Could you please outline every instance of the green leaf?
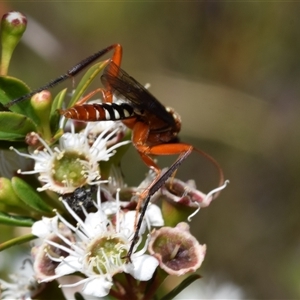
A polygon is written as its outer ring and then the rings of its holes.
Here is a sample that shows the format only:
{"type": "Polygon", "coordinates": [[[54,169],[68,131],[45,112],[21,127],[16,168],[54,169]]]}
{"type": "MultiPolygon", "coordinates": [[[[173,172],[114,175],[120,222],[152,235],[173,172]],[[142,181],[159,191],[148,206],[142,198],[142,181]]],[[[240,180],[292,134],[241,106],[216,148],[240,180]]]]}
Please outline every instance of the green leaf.
{"type": "Polygon", "coordinates": [[[4,111],[0,112],[0,140],[13,141],[24,141],[24,139],[27,133],[34,131],[36,131],[36,127],[35,125],[30,119],[25,116],[21,114],[9,112],[2,112],[4,111]]]}
{"type": "Polygon", "coordinates": [[[64,101],[67,89],[65,89],[63,90],[57,94],[53,101],[51,108],[50,117],[50,126],[52,133],[57,131],[58,129],[60,116],[57,110],[62,108],[62,105],[64,101]]]}
{"type": "Polygon", "coordinates": [[[27,234],[29,235],[20,236],[16,238],[10,240],[2,243],[0,245],[0,251],[2,251],[13,246],[25,243],[34,239],[37,237],[31,234],[27,234]]]}
{"type": "MultiPolygon", "coordinates": [[[[0,76],[0,103],[4,105],[12,100],[17,98],[30,92],[30,90],[26,84],[20,80],[16,78],[8,76],[0,76]]],[[[31,105],[29,99],[21,102],[10,107],[9,110],[26,116],[31,119],[34,123],[38,123],[38,119],[31,105]]]]}
{"type": "Polygon", "coordinates": [[[59,128],[54,134],[51,141],[51,145],[55,143],[64,133],[64,130],[61,128],[59,128]]]}
{"type": "Polygon", "coordinates": [[[57,114],[57,109],[61,109],[62,107],[63,101],[64,101],[67,89],[66,87],[65,89],[64,89],[57,94],[55,98],[54,98],[52,102],[51,113],[50,115],[57,114]]]}
{"type": "Polygon", "coordinates": [[[92,82],[105,67],[107,65],[107,61],[102,61],[92,66],[85,74],[76,88],[76,89],[71,99],[68,107],[73,107],[76,103],[82,96],[88,87],[92,82]]]}
{"type": "Polygon", "coordinates": [[[182,291],[186,288],[192,283],[196,280],[200,278],[201,278],[201,276],[197,274],[192,274],[184,280],[176,287],[170,292],[159,300],[169,300],[174,299],[175,295],[176,296],[182,291]]]}
{"type": "Polygon", "coordinates": [[[23,180],[18,177],[13,177],[11,181],[14,191],[21,200],[30,207],[35,210],[39,212],[46,213],[50,213],[52,210],[45,202],[41,197],[39,193],[23,180]]]}
{"type": "Polygon", "coordinates": [[[31,227],[35,221],[36,220],[27,217],[15,216],[10,215],[2,212],[0,212],[0,223],[6,225],[12,226],[31,227]]]}

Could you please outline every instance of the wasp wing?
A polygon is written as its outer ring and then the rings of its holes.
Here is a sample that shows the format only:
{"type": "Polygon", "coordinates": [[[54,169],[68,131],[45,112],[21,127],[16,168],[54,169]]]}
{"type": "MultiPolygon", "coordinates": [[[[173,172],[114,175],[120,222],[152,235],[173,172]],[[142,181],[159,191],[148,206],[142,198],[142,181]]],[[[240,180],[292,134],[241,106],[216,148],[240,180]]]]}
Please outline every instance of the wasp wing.
{"type": "Polygon", "coordinates": [[[117,92],[121,94],[126,99],[135,107],[139,110],[145,112],[145,114],[151,114],[156,116],[168,124],[172,126],[175,122],[173,117],[159,101],[143,86],[127,73],[116,65],[116,64],[111,61],[105,69],[101,78],[103,84],[112,88],[113,92],[117,92]]]}

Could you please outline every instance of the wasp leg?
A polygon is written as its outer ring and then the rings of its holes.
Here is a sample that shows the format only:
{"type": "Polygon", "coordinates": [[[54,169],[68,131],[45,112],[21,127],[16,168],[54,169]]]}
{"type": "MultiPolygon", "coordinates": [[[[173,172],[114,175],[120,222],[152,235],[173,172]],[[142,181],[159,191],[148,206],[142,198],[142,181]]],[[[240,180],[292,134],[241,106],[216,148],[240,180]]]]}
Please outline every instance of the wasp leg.
{"type": "MultiPolygon", "coordinates": [[[[154,180],[151,184],[141,195],[142,196],[146,195],[145,196],[145,198],[141,197],[140,196],[139,200],[141,199],[139,207],[140,209],[141,204],[143,201],[143,199],[145,199],[144,204],[137,222],[135,232],[128,252],[125,258],[126,258],[127,262],[131,262],[130,258],[134,250],[135,245],[139,239],[139,231],[141,227],[147,208],[152,196],[158,191],[167,180],[168,178],[172,176],[175,171],[176,173],[176,171],[182,162],[189,156],[193,149],[191,145],[188,150],[184,152],[182,152],[175,162],[174,162],[168,170],[154,179],[154,180]]],[[[139,211],[138,209],[137,211],[136,218],[137,218],[139,211]]]]}

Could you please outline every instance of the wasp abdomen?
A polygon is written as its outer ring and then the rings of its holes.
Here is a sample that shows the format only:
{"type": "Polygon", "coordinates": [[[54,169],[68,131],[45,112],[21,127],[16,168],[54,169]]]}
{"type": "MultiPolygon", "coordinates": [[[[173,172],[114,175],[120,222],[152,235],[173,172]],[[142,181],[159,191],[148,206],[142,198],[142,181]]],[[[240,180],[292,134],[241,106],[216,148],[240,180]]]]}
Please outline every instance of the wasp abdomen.
{"type": "Polygon", "coordinates": [[[126,103],[119,103],[121,104],[113,103],[96,103],[92,104],[84,104],[79,106],[75,106],[69,109],[65,110],[60,110],[60,114],[67,118],[84,121],[97,121],[114,120],[112,121],[118,120],[122,120],[134,117],[135,115],[133,107],[126,103]]]}

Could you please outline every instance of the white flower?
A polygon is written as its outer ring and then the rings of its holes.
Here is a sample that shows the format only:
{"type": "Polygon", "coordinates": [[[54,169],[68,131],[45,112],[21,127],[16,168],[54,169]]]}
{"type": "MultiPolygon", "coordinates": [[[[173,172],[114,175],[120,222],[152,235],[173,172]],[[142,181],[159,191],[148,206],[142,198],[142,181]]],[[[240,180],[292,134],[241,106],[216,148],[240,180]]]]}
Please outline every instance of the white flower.
{"type": "Polygon", "coordinates": [[[101,122],[88,122],[84,131],[85,131],[88,138],[89,142],[90,145],[94,143],[98,136],[103,132],[107,132],[107,129],[113,130],[118,129],[114,135],[107,141],[107,147],[109,147],[119,142],[124,136],[126,131],[127,131],[127,127],[120,121],[105,121],[101,122]]]}
{"type": "MultiPolygon", "coordinates": [[[[63,243],[56,242],[52,239],[47,239],[46,242],[52,249],[56,248],[68,254],[64,257],[52,256],[53,251],[48,253],[48,258],[58,264],[55,270],[55,274],[42,279],[42,282],[51,281],[60,277],[78,272],[84,274],[86,278],[74,283],[60,285],[63,287],[71,287],[83,285],[82,291],[84,294],[99,297],[103,297],[108,294],[113,284],[112,278],[115,274],[123,272],[130,274],[137,280],[144,281],[151,279],[155,270],[158,265],[157,259],[152,256],[145,254],[147,243],[141,250],[137,251],[137,248],[141,241],[141,235],[146,231],[146,222],[143,223],[139,233],[140,238],[135,247],[129,263],[126,256],[130,247],[134,233],[135,211],[126,212],[120,211],[120,205],[112,205],[111,208],[106,207],[104,211],[102,209],[102,204],[98,203],[96,212],[87,214],[83,207],[83,211],[86,216],[84,222],[64,200],[63,202],[66,208],[77,222],[76,228],[57,213],[58,220],[71,230],[73,234],[75,242],[65,237],[51,222],[47,222],[49,225],[49,232],[52,230],[63,243]],[[110,218],[103,212],[108,211],[113,214],[110,218]]],[[[118,203],[118,192],[117,194],[117,204],[118,203]]]]}
{"type": "Polygon", "coordinates": [[[28,268],[23,268],[23,270],[18,273],[14,274],[10,274],[9,277],[11,282],[3,281],[5,280],[0,279],[0,283],[1,299],[5,299],[12,300],[10,299],[21,300],[27,300],[34,299],[35,294],[43,287],[43,285],[39,285],[32,271],[32,267],[28,268]]]}
{"type": "Polygon", "coordinates": [[[91,146],[89,143],[88,136],[88,127],[81,133],[64,133],[59,140],[59,145],[51,149],[44,140],[35,133],[32,133],[40,142],[44,146],[43,150],[36,150],[32,153],[28,154],[22,153],[12,147],[10,148],[23,157],[27,157],[35,160],[34,170],[30,171],[18,172],[22,174],[34,174],[39,173],[39,179],[44,185],[37,190],[42,191],[49,189],[61,194],[71,193],[77,188],[87,184],[96,184],[100,182],[99,162],[108,160],[115,153],[115,149],[130,142],[125,141],[115,144],[109,148],[107,148],[108,143],[115,135],[118,131],[119,127],[116,128],[114,124],[110,123],[95,140],[91,146]]]}
{"type": "Polygon", "coordinates": [[[49,245],[45,240],[54,242],[61,245],[65,247],[68,245],[63,241],[68,240],[70,244],[75,241],[75,239],[72,232],[67,226],[60,222],[58,222],[58,217],[56,216],[52,218],[43,217],[42,220],[35,222],[32,227],[32,234],[40,238],[35,241],[35,246],[31,249],[31,253],[34,260],[33,268],[35,272],[36,279],[40,281],[51,276],[55,275],[55,269],[59,263],[54,261],[50,259],[48,254],[51,253],[51,256],[62,257],[66,257],[68,254],[63,247],[60,248],[49,245]]]}

